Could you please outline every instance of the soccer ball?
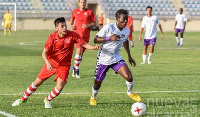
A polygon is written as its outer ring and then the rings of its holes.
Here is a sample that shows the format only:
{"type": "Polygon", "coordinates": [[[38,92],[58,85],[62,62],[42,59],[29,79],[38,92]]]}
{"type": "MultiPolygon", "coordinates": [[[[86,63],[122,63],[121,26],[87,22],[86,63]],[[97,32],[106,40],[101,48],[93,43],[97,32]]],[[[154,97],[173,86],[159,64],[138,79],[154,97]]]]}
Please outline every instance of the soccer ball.
{"type": "Polygon", "coordinates": [[[133,104],[131,108],[131,111],[134,116],[140,116],[145,114],[146,112],[146,105],[144,103],[140,102],[137,102],[133,104]]]}

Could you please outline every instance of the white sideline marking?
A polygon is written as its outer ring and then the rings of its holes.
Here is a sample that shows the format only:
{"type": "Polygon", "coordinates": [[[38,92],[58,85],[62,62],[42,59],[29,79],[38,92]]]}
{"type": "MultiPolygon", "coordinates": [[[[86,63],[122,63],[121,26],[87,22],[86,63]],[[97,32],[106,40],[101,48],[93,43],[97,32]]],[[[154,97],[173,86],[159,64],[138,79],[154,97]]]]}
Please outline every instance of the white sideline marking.
{"type": "Polygon", "coordinates": [[[43,41],[35,41],[31,42],[20,42],[19,45],[39,45],[42,44],[40,43],[45,41],[43,41]]]}
{"type": "MultiPolygon", "coordinates": [[[[183,90],[181,91],[151,91],[137,92],[134,93],[189,93],[192,92],[190,93],[195,92],[200,92],[200,90],[183,90]]],[[[73,95],[78,94],[91,94],[91,92],[80,92],[68,93],[62,92],[64,93],[60,93],[63,94],[73,95]]],[[[100,92],[98,93],[107,94],[112,94],[115,93],[113,94],[127,93],[125,92],[100,92]]],[[[7,94],[0,94],[0,95],[4,96],[15,95],[23,95],[23,93],[17,93],[9,94],[5,93],[7,94]]],[[[33,95],[36,94],[34,95],[48,94],[50,93],[33,93],[33,95]]]]}
{"type": "Polygon", "coordinates": [[[156,49],[165,50],[200,50],[200,48],[186,48],[178,47],[176,48],[158,48],[156,49]]]}
{"type": "Polygon", "coordinates": [[[15,117],[17,116],[4,112],[5,111],[0,111],[0,115],[1,114],[8,117],[15,117]]]}

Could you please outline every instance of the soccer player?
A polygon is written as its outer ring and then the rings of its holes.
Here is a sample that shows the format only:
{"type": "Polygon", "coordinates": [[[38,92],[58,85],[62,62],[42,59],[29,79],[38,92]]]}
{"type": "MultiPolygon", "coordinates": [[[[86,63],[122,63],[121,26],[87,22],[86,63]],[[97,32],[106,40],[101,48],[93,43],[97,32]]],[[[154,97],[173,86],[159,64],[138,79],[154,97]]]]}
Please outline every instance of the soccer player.
{"type": "MultiPolygon", "coordinates": [[[[89,42],[90,34],[90,27],[96,26],[95,25],[95,17],[93,11],[86,8],[86,0],[79,0],[79,6],[80,8],[73,10],[72,13],[70,23],[71,23],[71,27],[75,32],[79,34],[81,38],[82,38],[87,42],[89,42]]],[[[79,66],[82,60],[82,57],[85,50],[85,48],[78,44],[76,44],[76,54],[74,59],[74,63],[72,77],[80,78],[79,66]]]]}
{"type": "Polygon", "coordinates": [[[132,16],[129,15],[128,18],[128,22],[126,26],[128,29],[129,27],[130,33],[128,39],[129,39],[131,43],[131,47],[134,47],[134,43],[132,35],[133,31],[133,20],[132,16]]]}
{"type": "Polygon", "coordinates": [[[144,30],[145,27],[146,29],[146,30],[144,38],[144,45],[142,59],[143,57],[143,62],[140,64],[144,64],[146,63],[147,53],[148,45],[151,44],[151,46],[149,52],[148,60],[148,64],[151,64],[151,58],[153,54],[154,50],[154,47],[156,43],[157,35],[157,25],[159,26],[161,33],[161,37],[163,40],[163,34],[162,27],[157,16],[153,15],[152,14],[152,8],[151,6],[147,6],[146,8],[147,16],[144,16],[142,21],[141,30],[139,36],[139,41],[143,40],[142,39],[141,36],[144,30]]]}
{"type": "Polygon", "coordinates": [[[129,44],[128,37],[130,32],[128,28],[126,28],[126,25],[128,21],[128,14],[127,10],[121,9],[117,11],[115,15],[116,19],[116,23],[111,23],[106,25],[97,33],[95,38],[94,39],[94,43],[101,43],[101,49],[98,53],[97,58],[96,68],[95,75],[94,84],[92,87],[92,95],[90,99],[90,105],[97,105],[97,95],[101,86],[102,82],[104,79],[108,70],[111,68],[113,69],[115,73],[119,74],[126,80],[127,90],[127,95],[137,102],[141,102],[141,98],[137,95],[138,94],[132,93],[132,90],[134,83],[131,71],[130,70],[125,62],[119,52],[122,45],[123,44],[128,56],[129,63],[133,66],[137,66],[135,61],[131,56],[129,48],[129,44]]]}
{"type": "Polygon", "coordinates": [[[180,44],[182,47],[183,43],[183,34],[185,30],[186,23],[187,19],[185,14],[183,14],[183,8],[180,8],[179,13],[180,11],[180,13],[176,15],[175,22],[175,28],[174,26],[175,32],[175,38],[177,42],[177,46],[176,44],[177,48],[180,44]],[[181,37],[179,42],[178,32],[179,33],[180,31],[180,37],[181,37]]]}
{"type": "Polygon", "coordinates": [[[77,43],[84,46],[85,48],[93,50],[99,49],[99,46],[92,46],[86,42],[82,39],[80,37],[78,34],[72,31],[67,30],[67,26],[64,17],[59,17],[61,18],[57,18],[54,22],[56,31],[49,36],[45,44],[44,51],[43,49],[42,56],[43,60],[44,58],[45,65],[44,65],[35,81],[28,87],[21,99],[16,100],[12,105],[13,106],[18,106],[26,102],[29,96],[36,91],[39,86],[46,80],[55,74],[55,78],[54,81],[56,82],[56,86],[51,92],[44,100],[45,106],[45,108],[52,108],[50,101],[60,94],[65,85],[66,84],[70,68],[73,51],[74,47],[74,43],[77,43]]]}
{"type": "Polygon", "coordinates": [[[99,29],[100,31],[103,27],[103,25],[104,19],[103,14],[102,12],[100,17],[99,15],[99,29]]]}
{"type": "Polygon", "coordinates": [[[4,15],[2,25],[4,25],[4,34],[6,37],[7,33],[7,27],[9,30],[9,35],[11,35],[11,25],[12,19],[12,15],[9,11],[9,9],[7,9],[5,14],[4,15]]]}

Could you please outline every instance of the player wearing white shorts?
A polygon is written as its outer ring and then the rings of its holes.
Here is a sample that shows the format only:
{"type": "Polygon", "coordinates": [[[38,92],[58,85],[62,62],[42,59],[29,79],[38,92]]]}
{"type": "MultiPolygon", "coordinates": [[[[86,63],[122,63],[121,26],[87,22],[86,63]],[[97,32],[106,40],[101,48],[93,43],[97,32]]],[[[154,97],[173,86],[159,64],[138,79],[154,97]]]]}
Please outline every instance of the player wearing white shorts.
{"type": "Polygon", "coordinates": [[[175,22],[175,28],[174,26],[175,32],[175,38],[177,42],[177,46],[176,44],[177,48],[180,44],[182,47],[183,43],[183,32],[184,34],[186,24],[187,18],[185,14],[183,14],[183,8],[180,8],[179,12],[180,10],[180,13],[176,15],[175,22]],[[180,39],[179,41],[178,32],[180,32],[180,39]]]}
{"type": "Polygon", "coordinates": [[[144,30],[145,27],[146,29],[146,30],[144,38],[144,45],[142,59],[143,57],[143,62],[140,64],[144,64],[146,63],[147,53],[148,46],[151,42],[151,47],[149,51],[148,62],[148,64],[151,64],[151,58],[153,54],[154,50],[154,47],[156,43],[157,33],[157,26],[158,24],[161,32],[161,37],[163,40],[163,33],[161,25],[157,16],[153,15],[152,14],[152,8],[151,6],[147,6],[146,10],[147,14],[147,16],[144,16],[142,22],[141,29],[139,37],[139,41],[143,40],[142,39],[141,36],[144,30]]]}
{"type": "Polygon", "coordinates": [[[97,34],[94,40],[95,43],[100,43],[102,44],[101,49],[98,54],[97,57],[96,69],[95,74],[94,84],[92,87],[92,95],[90,101],[90,105],[97,105],[97,100],[96,102],[97,95],[101,86],[102,82],[104,79],[108,70],[111,68],[113,69],[115,73],[119,74],[126,80],[127,90],[127,95],[137,102],[141,102],[141,98],[137,95],[138,94],[132,93],[132,90],[134,83],[131,71],[130,70],[123,59],[119,52],[122,45],[123,44],[128,56],[129,63],[134,66],[136,65],[135,61],[131,56],[129,48],[128,36],[129,36],[130,31],[126,26],[126,25],[128,21],[128,13],[125,9],[121,9],[116,12],[115,17],[116,15],[116,23],[111,23],[104,26],[97,34]]]}

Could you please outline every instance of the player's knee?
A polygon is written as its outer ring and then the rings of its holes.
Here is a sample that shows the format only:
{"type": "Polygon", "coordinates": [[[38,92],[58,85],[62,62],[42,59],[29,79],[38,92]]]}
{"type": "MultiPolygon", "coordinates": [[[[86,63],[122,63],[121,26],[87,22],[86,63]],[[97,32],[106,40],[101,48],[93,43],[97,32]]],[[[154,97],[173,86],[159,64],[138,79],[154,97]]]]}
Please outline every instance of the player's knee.
{"type": "Polygon", "coordinates": [[[125,78],[128,82],[132,82],[133,80],[132,75],[130,74],[125,74],[124,76],[123,74],[124,80],[125,78]]]}

